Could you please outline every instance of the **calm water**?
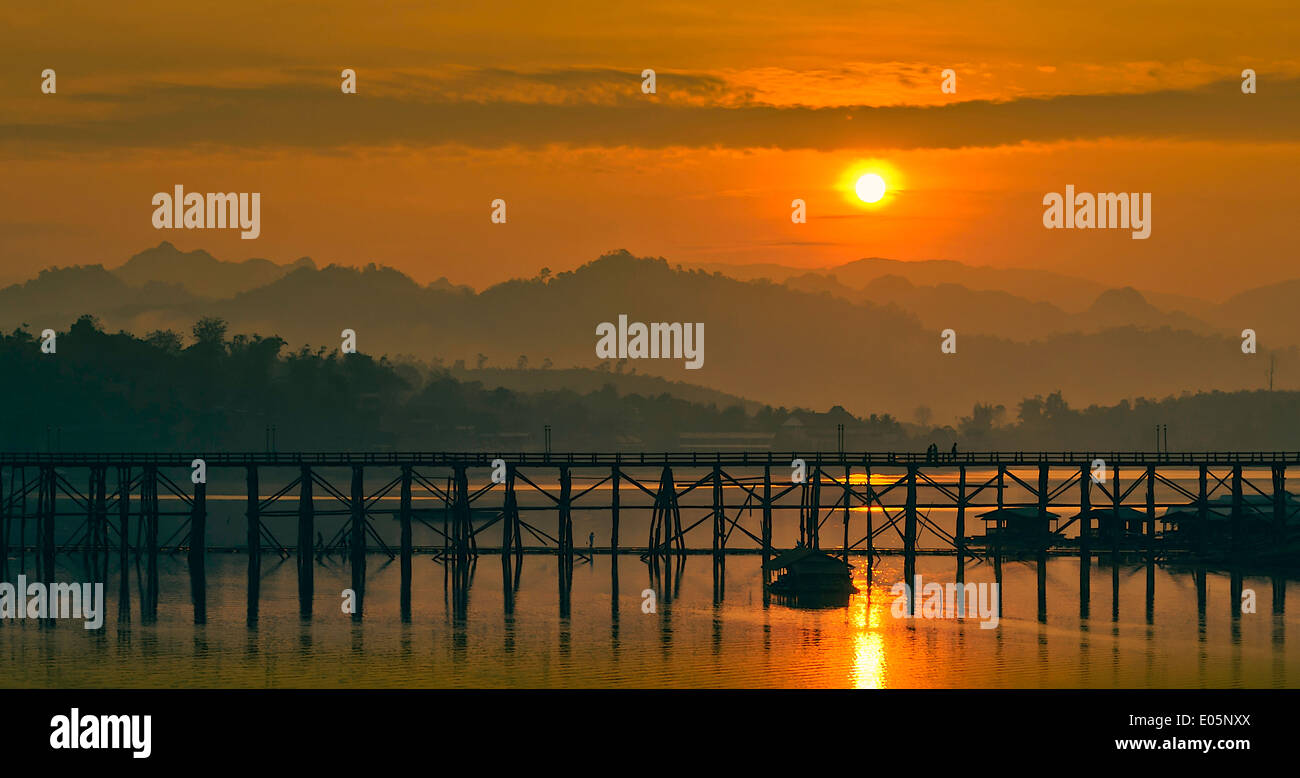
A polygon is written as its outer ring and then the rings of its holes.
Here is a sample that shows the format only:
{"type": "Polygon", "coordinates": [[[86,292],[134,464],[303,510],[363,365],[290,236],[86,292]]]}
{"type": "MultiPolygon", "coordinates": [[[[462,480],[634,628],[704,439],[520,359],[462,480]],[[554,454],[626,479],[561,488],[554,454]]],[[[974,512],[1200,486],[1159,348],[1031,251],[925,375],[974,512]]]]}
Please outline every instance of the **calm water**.
{"type": "MultiPolygon", "coordinates": [[[[901,575],[902,558],[884,558],[869,588],[861,561],[854,575],[861,591],[842,609],[804,610],[762,603],[758,557],[734,556],[727,559],[725,599],[715,606],[710,558],[688,557],[678,591],[653,614],[642,613],[640,592],[650,584],[645,565],[628,555],[619,559],[619,597],[611,598],[611,557],[602,555],[574,570],[570,615],[561,619],[554,557],[526,556],[512,615],[505,615],[500,558],[484,555],[476,567],[462,618],[457,618],[441,567],[427,556],[415,557],[412,622],[401,623],[398,608],[399,567],[382,555],[371,555],[364,622],[355,623],[340,611],[338,593],[350,584],[347,566],[338,557],[317,567],[314,619],[299,619],[294,563],[264,557],[260,624],[253,630],[245,626],[245,556],[209,554],[208,625],[193,626],[184,555],[161,557],[161,602],[158,622],[141,624],[136,594],[131,625],[116,623],[116,571],[112,570],[109,617],[101,631],[86,631],[77,620],[44,627],[32,622],[7,622],[0,626],[0,685],[37,687],[1213,687],[1288,687],[1300,677],[1300,653],[1286,645],[1300,617],[1273,613],[1273,580],[1248,577],[1242,583],[1257,592],[1258,612],[1234,618],[1229,579],[1210,573],[1203,624],[1191,573],[1156,568],[1151,624],[1147,620],[1145,566],[1121,564],[1119,619],[1112,621],[1112,568],[1093,566],[1090,619],[1079,619],[1077,559],[1052,558],[1047,571],[1048,613],[1046,624],[1037,620],[1036,576],[1032,563],[1007,563],[1004,572],[1003,616],[997,629],[980,630],[978,620],[902,620],[892,616],[890,587],[901,575]]],[[[952,581],[953,558],[921,557],[917,569],[928,581],[952,581]]],[[[968,565],[967,581],[992,581],[991,564],[968,565]]],[[[76,566],[63,571],[62,580],[80,580],[76,566]]],[[[1294,604],[1296,584],[1286,586],[1294,604]]]]}

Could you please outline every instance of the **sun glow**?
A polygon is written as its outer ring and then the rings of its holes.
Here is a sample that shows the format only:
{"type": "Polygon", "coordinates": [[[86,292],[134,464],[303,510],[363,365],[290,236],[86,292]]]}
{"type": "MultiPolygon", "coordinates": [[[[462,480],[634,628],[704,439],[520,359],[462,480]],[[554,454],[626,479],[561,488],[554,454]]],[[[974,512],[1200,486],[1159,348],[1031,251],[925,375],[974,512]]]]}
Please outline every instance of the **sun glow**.
{"type": "Polygon", "coordinates": [[[879,175],[871,173],[860,176],[855,184],[855,192],[862,201],[869,203],[876,203],[884,197],[887,187],[885,180],[879,175]]]}
{"type": "Polygon", "coordinates": [[[851,163],[842,173],[837,186],[847,201],[860,207],[876,208],[885,206],[892,202],[902,189],[902,176],[893,164],[881,159],[866,159],[851,163]]]}

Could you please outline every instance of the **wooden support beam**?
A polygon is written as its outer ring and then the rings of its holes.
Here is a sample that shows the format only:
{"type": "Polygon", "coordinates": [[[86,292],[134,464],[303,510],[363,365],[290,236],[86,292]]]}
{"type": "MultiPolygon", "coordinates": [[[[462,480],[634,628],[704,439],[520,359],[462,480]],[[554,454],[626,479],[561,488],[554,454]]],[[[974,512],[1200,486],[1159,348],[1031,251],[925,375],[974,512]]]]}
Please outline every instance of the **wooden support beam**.
{"type": "Polygon", "coordinates": [[[820,466],[814,468],[814,474],[812,485],[811,505],[808,516],[810,541],[812,549],[820,549],[820,493],[822,474],[820,466]]]}
{"type": "MultiPolygon", "coordinates": [[[[762,525],[760,534],[762,541],[762,561],[764,566],[770,561],[772,549],[772,491],[771,466],[764,466],[764,488],[762,500],[762,525]]],[[[766,581],[766,571],[764,571],[764,581],[766,581]]]]}
{"type": "MultiPolygon", "coordinates": [[[[910,588],[914,586],[915,577],[917,530],[917,489],[916,485],[917,471],[917,465],[909,464],[907,470],[904,546],[904,577],[906,585],[910,588]]],[[[908,614],[913,616],[914,606],[919,594],[913,591],[908,603],[908,614]]]]}
{"type": "MultiPolygon", "coordinates": [[[[611,539],[611,557],[617,557],[619,545],[620,503],[620,485],[621,475],[619,467],[616,465],[611,468],[611,518],[612,522],[611,539]]],[[[617,565],[616,561],[612,564],[616,570],[617,565]]],[[[613,573],[616,581],[617,572],[613,573]]]]}
{"type": "Polygon", "coordinates": [[[470,503],[467,471],[465,465],[457,465],[454,469],[453,511],[452,522],[452,552],[459,561],[468,560],[471,554],[472,542],[472,511],[470,503]]]}
{"type": "MultiPolygon", "coordinates": [[[[1047,619],[1047,599],[1046,595],[1047,567],[1047,540],[1045,539],[1038,543],[1036,558],[1037,598],[1038,620],[1044,624],[1047,619]]],[[[1038,505],[1038,519],[1040,528],[1044,530],[1049,528],[1048,508],[1050,465],[1040,463],[1039,468],[1037,489],[1038,505]]]]}
{"type": "Polygon", "coordinates": [[[260,507],[258,466],[249,464],[246,468],[246,552],[248,556],[247,565],[247,622],[250,626],[257,624],[260,598],[260,563],[261,559],[260,536],[260,507]]]}
{"type": "Polygon", "coordinates": [[[868,466],[865,470],[866,476],[867,502],[867,529],[866,533],[867,549],[867,565],[868,585],[872,584],[875,558],[874,539],[874,524],[873,520],[874,510],[872,503],[874,499],[874,489],[871,483],[871,470],[868,466]]]}
{"type": "Polygon", "coordinates": [[[1197,527],[1197,555],[1203,558],[1208,547],[1208,493],[1207,489],[1208,467],[1203,464],[1199,466],[1198,475],[1197,527]]]}
{"type": "Polygon", "coordinates": [[[107,529],[107,504],[106,491],[107,467],[100,465],[91,468],[90,513],[93,517],[93,527],[91,533],[92,565],[95,581],[107,585],[108,546],[107,529]]]}
{"type": "MultiPolygon", "coordinates": [[[[412,553],[412,467],[404,464],[401,469],[399,521],[400,526],[400,614],[402,621],[409,622],[411,617],[412,553]]],[[[505,533],[506,541],[503,545],[502,554],[503,559],[508,559],[508,540],[511,521],[507,520],[505,524],[505,533]]],[[[511,490],[513,486],[513,478],[509,477],[511,490]]]]}
{"type": "Polygon", "coordinates": [[[1080,505],[1080,520],[1079,539],[1080,555],[1079,566],[1080,618],[1087,619],[1089,611],[1090,587],[1091,545],[1090,535],[1092,528],[1090,496],[1092,473],[1090,465],[1081,465],[1080,470],[1079,495],[1080,505]]]}
{"type": "MultiPolygon", "coordinates": [[[[9,581],[8,561],[10,526],[10,513],[4,490],[4,468],[0,465],[0,581],[9,581]]],[[[13,468],[10,468],[11,478],[13,468]]]]}
{"type": "Polygon", "coordinates": [[[1112,470],[1112,520],[1111,524],[1112,534],[1112,563],[1118,565],[1120,542],[1126,529],[1126,524],[1122,515],[1122,504],[1123,493],[1121,487],[1120,468],[1116,465],[1112,470]]]}
{"type": "Polygon", "coordinates": [[[1148,559],[1154,559],[1155,553],[1155,528],[1156,524],[1155,513],[1155,494],[1156,472],[1155,464],[1148,464],[1146,468],[1146,520],[1146,532],[1148,559]]]}
{"type": "MultiPolygon", "coordinates": [[[[1005,486],[1006,466],[999,463],[996,488],[998,519],[994,524],[997,534],[994,539],[994,566],[995,580],[999,585],[999,597],[1001,597],[1002,571],[1002,528],[1003,522],[1001,515],[1005,505],[1005,486]]],[[[1001,604],[999,601],[999,614],[1001,604]]]]}
{"type": "Polygon", "coordinates": [[[1112,470],[1112,503],[1113,513],[1111,525],[1112,531],[1112,620],[1118,623],[1119,615],[1119,556],[1120,540],[1124,533],[1125,524],[1122,518],[1121,507],[1123,495],[1121,484],[1120,469],[1117,464],[1112,470]]]}
{"type": "Polygon", "coordinates": [[[966,486],[966,465],[961,465],[958,469],[959,480],[958,485],[955,531],[956,569],[956,580],[959,584],[964,582],[964,575],[966,551],[966,526],[965,522],[966,496],[965,492],[966,486]]]}
{"type": "Polygon", "coordinates": [[[40,564],[39,579],[52,586],[56,579],[55,562],[55,488],[56,474],[53,466],[41,466],[40,477],[38,507],[38,516],[40,555],[40,564]]]}
{"type": "Polygon", "coordinates": [[[130,622],[129,541],[129,512],[131,476],[129,467],[117,467],[118,477],[119,539],[119,572],[120,576],[118,622],[130,622]]]}
{"type": "Polygon", "coordinates": [[[300,617],[311,618],[313,610],[314,590],[314,553],[316,544],[314,522],[314,475],[312,469],[308,464],[300,467],[299,487],[296,560],[300,617]]]}
{"type": "Polygon", "coordinates": [[[144,540],[146,553],[146,578],[145,595],[142,605],[142,616],[151,621],[156,620],[159,599],[158,558],[158,528],[159,514],[157,488],[157,470],[155,465],[145,465],[141,483],[141,514],[144,520],[146,535],[144,540]]]}
{"type": "Polygon", "coordinates": [[[848,563],[849,537],[850,503],[851,491],[850,482],[851,468],[847,465],[844,470],[844,476],[842,500],[843,518],[843,560],[846,566],[848,563]]]}
{"type": "Polygon", "coordinates": [[[353,465],[352,470],[350,507],[351,511],[350,565],[351,571],[351,587],[355,597],[354,602],[355,608],[352,614],[353,621],[359,621],[363,616],[364,593],[366,574],[366,537],[365,532],[366,524],[364,478],[364,465],[353,465]]]}
{"type": "Polygon", "coordinates": [[[191,509],[188,545],[188,561],[194,624],[206,624],[206,519],[207,515],[206,502],[206,483],[196,483],[194,487],[191,509]]]}
{"type": "Polygon", "coordinates": [[[1230,543],[1231,555],[1234,562],[1239,561],[1242,543],[1243,493],[1242,465],[1238,464],[1232,466],[1232,503],[1231,510],[1230,543]]]}
{"type": "Polygon", "coordinates": [[[1272,468],[1273,496],[1273,519],[1272,524],[1274,544],[1278,547],[1285,541],[1286,533],[1287,503],[1286,498],[1286,464],[1274,464],[1272,468]]]}
{"type": "Polygon", "coordinates": [[[721,468],[715,464],[712,471],[712,489],[713,507],[712,516],[713,520],[712,551],[715,562],[721,558],[724,549],[725,515],[723,504],[723,496],[721,472],[721,468]]]}
{"type": "Polygon", "coordinates": [[[560,465],[560,482],[559,523],[557,537],[559,541],[560,556],[562,568],[566,570],[571,568],[573,559],[573,537],[571,507],[572,499],[572,479],[570,468],[566,465],[560,465]]]}

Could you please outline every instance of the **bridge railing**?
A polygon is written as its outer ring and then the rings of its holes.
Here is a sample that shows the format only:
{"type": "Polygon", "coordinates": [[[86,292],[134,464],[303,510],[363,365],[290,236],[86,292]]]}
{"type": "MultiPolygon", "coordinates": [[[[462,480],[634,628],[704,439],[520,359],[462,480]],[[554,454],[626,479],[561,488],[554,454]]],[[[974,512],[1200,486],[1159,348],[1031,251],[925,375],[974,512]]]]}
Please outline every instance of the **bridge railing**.
{"type": "Polygon", "coordinates": [[[153,466],[190,467],[194,459],[203,459],[207,466],[291,466],[410,465],[488,467],[498,458],[514,466],[572,466],[576,467],[643,466],[790,466],[793,460],[801,459],[809,466],[967,466],[1026,465],[1089,466],[1098,459],[1108,467],[1159,465],[1164,466],[1300,464],[1300,451],[1189,451],[1185,452],[1099,451],[982,451],[940,452],[937,456],[920,451],[807,452],[746,451],[690,452],[0,452],[0,466],[153,466]]]}

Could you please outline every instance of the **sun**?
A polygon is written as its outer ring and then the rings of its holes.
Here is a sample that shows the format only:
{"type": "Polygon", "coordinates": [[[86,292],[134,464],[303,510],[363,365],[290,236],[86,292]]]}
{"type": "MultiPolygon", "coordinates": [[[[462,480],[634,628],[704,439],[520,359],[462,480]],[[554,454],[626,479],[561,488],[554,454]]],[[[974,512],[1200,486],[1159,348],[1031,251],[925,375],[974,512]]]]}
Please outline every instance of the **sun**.
{"type": "Polygon", "coordinates": [[[872,173],[868,173],[858,178],[854,187],[857,195],[864,203],[878,203],[885,195],[887,188],[885,180],[879,175],[872,173]]]}

